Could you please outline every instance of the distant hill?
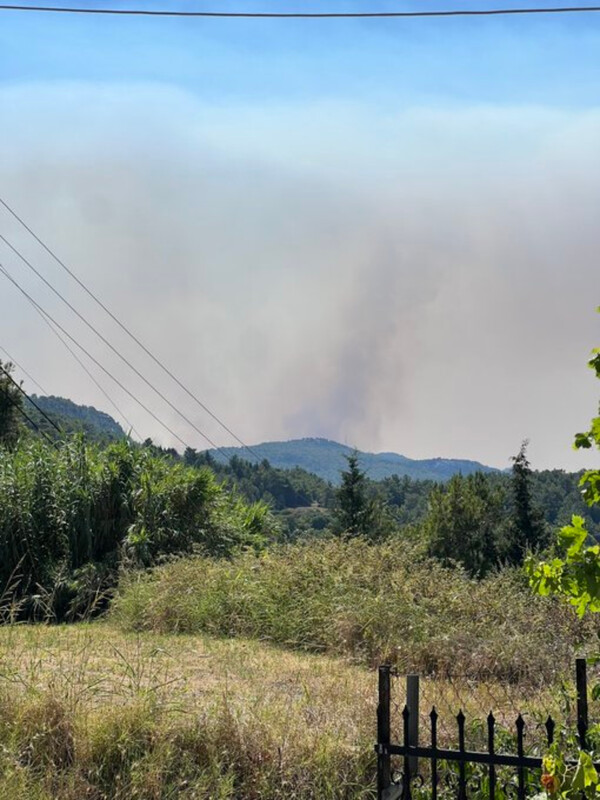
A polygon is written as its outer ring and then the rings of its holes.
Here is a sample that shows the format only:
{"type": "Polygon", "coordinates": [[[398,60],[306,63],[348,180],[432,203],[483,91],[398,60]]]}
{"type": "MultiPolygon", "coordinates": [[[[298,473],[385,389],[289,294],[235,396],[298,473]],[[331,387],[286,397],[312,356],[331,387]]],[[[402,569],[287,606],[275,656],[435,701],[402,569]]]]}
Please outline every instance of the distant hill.
{"type": "MultiPolygon", "coordinates": [[[[269,442],[253,445],[252,450],[270,462],[272,466],[287,469],[299,467],[334,483],[339,483],[340,473],[347,465],[345,457],[353,452],[352,448],[333,441],[321,438],[306,438],[280,442],[269,442]]],[[[379,480],[392,475],[407,476],[413,479],[443,481],[458,473],[466,475],[479,471],[492,472],[497,471],[476,461],[438,458],[422,460],[414,460],[398,454],[390,452],[376,454],[359,451],[359,460],[362,468],[372,480],[379,480]]],[[[244,459],[251,459],[250,455],[242,448],[221,448],[228,458],[235,454],[244,459]]],[[[219,451],[210,450],[211,455],[218,461],[225,460],[219,451]]]]}
{"type": "MultiPolygon", "coordinates": [[[[125,437],[125,432],[119,423],[108,414],[93,407],[77,404],[69,399],[53,396],[39,396],[33,395],[32,398],[36,405],[50,417],[65,433],[84,432],[90,440],[106,443],[125,437]]],[[[39,411],[31,403],[26,403],[26,410],[28,414],[40,428],[51,435],[55,435],[55,430],[39,411]]]]}

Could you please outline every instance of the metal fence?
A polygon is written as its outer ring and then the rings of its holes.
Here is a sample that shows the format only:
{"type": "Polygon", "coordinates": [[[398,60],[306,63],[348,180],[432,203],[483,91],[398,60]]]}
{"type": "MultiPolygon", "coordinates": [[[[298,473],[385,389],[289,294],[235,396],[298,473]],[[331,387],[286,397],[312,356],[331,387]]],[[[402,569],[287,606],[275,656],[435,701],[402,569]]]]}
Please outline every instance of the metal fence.
{"type": "MultiPolygon", "coordinates": [[[[389,666],[380,666],[379,671],[379,699],[377,724],[378,800],[418,800],[422,798],[467,800],[471,797],[510,798],[521,800],[540,791],[540,777],[543,753],[555,740],[559,709],[541,716],[540,705],[535,711],[535,701],[542,700],[543,687],[527,687],[527,696],[520,699],[527,708],[522,712],[518,705],[518,693],[514,687],[456,680],[456,676],[447,676],[429,683],[415,675],[406,676],[406,691],[404,707],[398,700],[401,690],[397,673],[389,666]],[[497,711],[477,715],[477,704],[495,700],[497,711]],[[436,694],[438,702],[431,703],[432,694],[436,694]]],[[[573,741],[584,750],[588,744],[588,701],[586,660],[577,658],[572,713],[560,718],[560,731],[566,731],[571,723],[577,731],[573,741]]],[[[569,711],[570,701],[567,695],[565,706],[569,711]]]]}

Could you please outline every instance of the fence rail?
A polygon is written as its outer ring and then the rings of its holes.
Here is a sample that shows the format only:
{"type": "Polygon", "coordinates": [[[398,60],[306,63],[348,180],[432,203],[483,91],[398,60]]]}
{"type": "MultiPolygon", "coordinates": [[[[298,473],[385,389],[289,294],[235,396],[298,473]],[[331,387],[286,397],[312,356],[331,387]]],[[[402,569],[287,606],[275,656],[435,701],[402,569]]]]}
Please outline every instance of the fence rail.
{"type": "MultiPolygon", "coordinates": [[[[434,705],[429,716],[429,744],[424,746],[419,743],[419,676],[407,676],[406,689],[406,703],[402,712],[402,743],[392,741],[392,710],[396,704],[392,696],[392,667],[385,665],[379,668],[379,698],[377,714],[377,760],[378,800],[413,800],[415,794],[437,800],[441,796],[467,800],[471,794],[496,800],[499,795],[524,800],[535,782],[534,794],[540,790],[537,772],[542,769],[542,752],[533,754],[526,753],[526,721],[520,712],[514,723],[515,753],[506,752],[498,746],[498,725],[494,714],[490,712],[486,720],[487,750],[467,749],[465,733],[466,718],[461,708],[456,715],[458,749],[438,745],[438,713],[434,705]],[[396,769],[391,760],[401,758],[401,769],[396,769]],[[507,778],[506,767],[513,771],[507,778]]],[[[577,744],[582,749],[587,749],[588,737],[587,667],[585,659],[576,659],[577,718],[577,744]]],[[[556,725],[552,716],[548,716],[544,724],[544,746],[553,745],[556,725]]]]}

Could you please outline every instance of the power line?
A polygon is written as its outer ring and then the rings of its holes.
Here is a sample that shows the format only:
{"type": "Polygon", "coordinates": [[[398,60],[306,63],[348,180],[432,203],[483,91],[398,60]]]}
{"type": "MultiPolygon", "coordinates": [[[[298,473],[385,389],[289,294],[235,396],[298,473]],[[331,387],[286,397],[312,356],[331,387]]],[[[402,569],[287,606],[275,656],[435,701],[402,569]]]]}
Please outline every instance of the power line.
{"type": "MultiPolygon", "coordinates": [[[[142,438],[133,425],[102,386],[96,379],[91,372],[68,343],[39,310],[39,309],[33,306],[36,312],[52,332],[59,340],[94,383],[99,390],[122,418],[130,430],[140,439],[142,438]]],[[[5,348],[0,345],[0,350],[8,357],[9,361],[13,364],[41,391],[42,395],[49,396],[48,391],[28,372],[19,364],[5,348]]]]}
{"type": "MultiPolygon", "coordinates": [[[[190,445],[176,433],[116,378],[68,332],[44,309],[31,297],[10,274],[0,262],[0,272],[42,313],[74,344],[109,377],[147,413],[169,433],[181,443],[184,447],[192,449],[190,445]]],[[[220,448],[215,448],[224,455],[220,448]]]]}
{"type": "Polygon", "coordinates": [[[60,427],[36,402],[32,400],[29,396],[2,365],[0,365],[0,369],[4,374],[18,390],[37,410],[55,429],[62,437],[64,433],[60,427]]]}
{"type": "Polygon", "coordinates": [[[127,427],[138,439],[142,440],[141,436],[123,412],[88,368],[60,333],[35,305],[33,307],[43,321],[68,351],[85,372],[95,385],[124,421],[127,427]]]}
{"type": "Polygon", "coordinates": [[[202,11],[178,11],[172,10],[85,8],[52,6],[28,6],[0,4],[0,10],[101,15],[159,17],[186,18],[209,18],[282,19],[340,19],[373,18],[425,18],[448,17],[468,17],[514,15],[553,14],[600,12],[600,6],[574,6],[482,9],[456,9],[425,11],[351,12],[246,12],[202,11]]]}
{"type": "MultiPolygon", "coordinates": [[[[8,204],[1,196],[0,203],[25,229],[52,258],[60,266],[66,271],[69,275],[119,327],[131,340],[135,342],[154,363],[166,374],[203,410],[215,421],[236,441],[260,463],[261,457],[237,435],[213,412],[135,335],[64,262],[26,223],[8,204]]],[[[201,431],[197,431],[209,442],[207,438],[201,431]]]]}
{"type": "Polygon", "coordinates": [[[24,410],[21,405],[14,400],[6,388],[0,385],[6,398],[28,422],[58,451],[58,447],[55,441],[50,438],[46,432],[42,430],[39,426],[24,410]]]}
{"type": "Polygon", "coordinates": [[[41,391],[42,395],[48,395],[48,392],[42,387],[40,383],[35,380],[11,355],[4,347],[0,346],[0,350],[8,357],[9,361],[13,364],[41,391]]]}
{"type": "Polygon", "coordinates": [[[153,391],[192,428],[214,448],[219,450],[216,444],[191,420],[181,411],[134,366],[113,344],[67,300],[36,268],[24,255],[0,233],[0,238],[34,273],[94,334],[124,363],[153,391]]]}

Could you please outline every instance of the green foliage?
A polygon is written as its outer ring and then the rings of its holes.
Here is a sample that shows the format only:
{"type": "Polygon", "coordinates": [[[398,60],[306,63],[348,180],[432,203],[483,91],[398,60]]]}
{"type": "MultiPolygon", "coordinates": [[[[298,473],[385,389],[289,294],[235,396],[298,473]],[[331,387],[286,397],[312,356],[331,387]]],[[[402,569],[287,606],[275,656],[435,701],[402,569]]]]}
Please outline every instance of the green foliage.
{"type": "MultiPolygon", "coordinates": [[[[235,455],[228,465],[218,461],[209,453],[187,450],[183,460],[187,465],[208,466],[217,476],[248,502],[262,501],[268,504],[279,521],[283,537],[290,541],[311,536],[323,537],[341,529],[335,518],[337,489],[330,483],[300,468],[287,469],[277,468],[265,460],[255,465],[235,455]]],[[[430,496],[433,490],[442,492],[444,484],[395,475],[376,481],[368,477],[365,469],[364,493],[375,512],[375,525],[385,536],[401,529],[419,537],[418,531],[430,510],[430,496]]],[[[600,510],[591,509],[583,502],[579,488],[580,475],[557,470],[532,472],[529,479],[533,506],[542,509],[547,526],[563,525],[575,514],[585,517],[589,530],[596,536],[600,536],[600,510]]],[[[501,494],[504,499],[501,508],[493,503],[493,512],[498,514],[496,529],[501,558],[505,559],[509,548],[508,531],[514,503],[511,488],[512,476],[502,473],[484,473],[490,494],[501,494]]],[[[155,452],[177,459],[178,455],[152,447],[155,452]]],[[[446,558],[447,554],[442,550],[440,557],[446,558]]]]}
{"type": "Polygon", "coordinates": [[[341,484],[337,493],[336,525],[342,536],[349,538],[360,536],[367,538],[372,536],[375,519],[375,511],[373,501],[367,497],[365,473],[360,469],[358,461],[358,454],[355,452],[346,457],[347,467],[341,474],[341,484]]]}
{"type": "Polygon", "coordinates": [[[261,547],[275,532],[272,519],[264,504],[249,506],[219,486],[209,469],[190,469],[123,441],[102,450],[84,443],[82,437],[74,437],[56,450],[39,439],[24,440],[12,451],[0,448],[0,587],[27,599],[27,612],[33,614],[36,602],[52,614],[63,616],[70,608],[78,610],[115,582],[119,565],[148,567],[161,558],[200,550],[214,556],[229,556],[239,547],[261,547]]]}
{"type": "Polygon", "coordinates": [[[498,565],[501,544],[499,540],[503,530],[502,512],[505,499],[503,488],[490,481],[487,476],[479,473],[471,476],[454,476],[447,484],[434,487],[429,499],[429,511],[423,525],[430,555],[438,558],[446,563],[459,562],[472,576],[482,576],[498,565]]]}
{"type": "MultiPolygon", "coordinates": [[[[38,407],[48,415],[65,434],[83,433],[88,441],[106,445],[126,437],[125,431],[111,416],[90,406],[80,405],[68,399],[54,396],[40,396],[32,395],[32,399],[38,407]]],[[[26,410],[29,417],[50,437],[57,438],[58,434],[55,429],[33,404],[27,401],[26,410]]]]}
{"type": "Polygon", "coordinates": [[[582,517],[574,516],[571,524],[562,528],[558,535],[558,555],[553,559],[536,564],[532,558],[527,561],[527,568],[533,590],[540,595],[560,595],[576,606],[578,614],[582,617],[586,610],[600,612],[600,548],[597,544],[584,546],[589,537],[582,517]]]}
{"type": "Polygon", "coordinates": [[[19,435],[22,417],[19,410],[23,407],[22,395],[11,381],[10,377],[13,371],[13,365],[9,362],[4,363],[0,360],[0,445],[11,447],[15,445],[19,435]]]}
{"type": "Polygon", "coordinates": [[[220,478],[250,502],[261,500],[268,503],[275,510],[305,507],[315,504],[332,507],[336,495],[333,486],[317,476],[299,468],[287,469],[275,468],[266,460],[255,464],[234,455],[227,464],[218,461],[208,453],[200,453],[188,448],[184,455],[184,462],[191,466],[208,466],[220,478]]]}
{"type": "Polygon", "coordinates": [[[535,505],[532,495],[532,471],[526,455],[527,441],[524,441],[517,456],[513,457],[512,482],[513,504],[509,527],[509,537],[507,557],[511,564],[521,564],[528,552],[535,552],[542,549],[548,544],[549,532],[540,509],[535,505]]]}
{"type": "Polygon", "coordinates": [[[543,759],[543,770],[541,781],[545,793],[536,797],[569,800],[584,800],[596,797],[599,785],[599,777],[594,765],[592,758],[588,753],[580,751],[577,763],[573,765],[568,764],[559,748],[555,744],[543,759]]]}
{"type": "Polygon", "coordinates": [[[368,481],[364,472],[359,466],[359,454],[355,452],[347,458],[347,469],[342,472],[341,483],[336,493],[335,514],[332,529],[336,534],[346,538],[362,537],[371,542],[381,541],[396,532],[395,523],[387,505],[381,500],[372,483],[368,481]]]}
{"type": "Polygon", "coordinates": [[[346,541],[335,539],[272,547],[257,556],[249,551],[228,561],[200,558],[185,559],[158,567],[148,573],[125,577],[113,604],[113,615],[126,630],[214,634],[266,640],[293,648],[344,655],[367,664],[393,663],[403,670],[477,675],[487,674],[492,678],[541,682],[555,678],[557,671],[571,669],[575,646],[593,634],[593,623],[579,621],[571,609],[551,598],[531,598],[520,573],[509,569],[481,580],[470,579],[460,568],[447,568],[394,539],[382,544],[370,544],[360,537],[346,541]]]}
{"type": "MultiPolygon", "coordinates": [[[[539,594],[545,595],[554,594],[562,597],[577,608],[578,613],[582,616],[587,610],[595,612],[600,611],[600,547],[594,543],[588,545],[589,533],[585,520],[581,516],[574,515],[570,524],[563,527],[558,534],[558,552],[554,558],[549,561],[535,563],[533,559],[528,559],[527,568],[532,588],[539,594]]],[[[590,506],[600,506],[600,470],[587,470],[581,477],[580,484],[585,502],[590,506]]],[[[587,449],[593,446],[600,450],[600,415],[593,418],[588,431],[576,434],[574,445],[576,449],[587,449]]],[[[600,380],[600,349],[596,348],[592,352],[592,357],[588,364],[600,380]]]]}

